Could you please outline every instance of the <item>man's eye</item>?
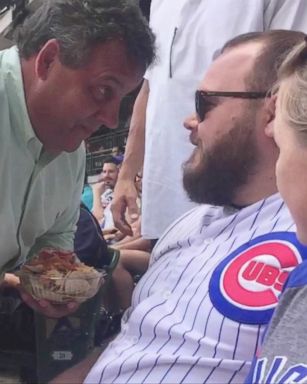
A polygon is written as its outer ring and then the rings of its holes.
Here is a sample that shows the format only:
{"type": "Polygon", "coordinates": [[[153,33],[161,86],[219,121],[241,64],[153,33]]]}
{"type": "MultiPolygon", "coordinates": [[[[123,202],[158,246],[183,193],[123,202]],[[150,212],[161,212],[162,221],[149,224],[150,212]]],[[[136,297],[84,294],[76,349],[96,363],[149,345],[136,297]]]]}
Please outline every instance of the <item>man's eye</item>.
{"type": "Polygon", "coordinates": [[[206,103],[204,103],[203,108],[203,113],[205,119],[206,117],[206,115],[217,106],[217,104],[213,102],[209,101],[206,101],[206,103]]]}
{"type": "Polygon", "coordinates": [[[110,99],[112,95],[112,91],[110,87],[104,86],[99,86],[94,89],[94,97],[98,102],[105,101],[109,100],[110,99]]]}

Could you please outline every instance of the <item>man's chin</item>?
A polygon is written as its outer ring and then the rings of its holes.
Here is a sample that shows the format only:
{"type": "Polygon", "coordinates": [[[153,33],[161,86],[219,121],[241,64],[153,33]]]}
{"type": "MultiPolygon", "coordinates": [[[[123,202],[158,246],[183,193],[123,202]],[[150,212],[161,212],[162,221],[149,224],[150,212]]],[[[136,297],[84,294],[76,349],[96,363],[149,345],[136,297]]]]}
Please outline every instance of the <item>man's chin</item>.
{"type": "Polygon", "coordinates": [[[200,187],[201,181],[199,175],[196,175],[195,172],[193,165],[190,158],[184,165],[183,180],[183,185],[186,192],[190,200],[193,202],[201,204],[204,203],[202,193],[200,192],[201,186],[200,187]]]}
{"type": "Polygon", "coordinates": [[[81,145],[83,145],[84,141],[82,141],[84,140],[72,143],[68,143],[64,146],[63,151],[69,153],[76,152],[74,151],[78,150],[81,145]]]}
{"type": "Polygon", "coordinates": [[[220,206],[224,206],[228,199],[227,195],[229,191],[229,196],[231,196],[231,192],[227,188],[220,179],[219,175],[211,172],[208,175],[208,169],[200,164],[197,166],[195,166],[188,161],[184,164],[183,181],[183,185],[186,192],[190,200],[195,203],[200,204],[207,204],[220,206]]]}
{"type": "Polygon", "coordinates": [[[79,148],[82,144],[82,142],[77,144],[71,145],[60,145],[55,148],[50,149],[48,152],[60,154],[59,153],[65,152],[68,153],[72,153],[79,149],[79,148]]]}
{"type": "Polygon", "coordinates": [[[182,168],[184,173],[188,173],[193,172],[199,163],[199,161],[197,153],[194,150],[192,154],[182,165],[182,168]]]}

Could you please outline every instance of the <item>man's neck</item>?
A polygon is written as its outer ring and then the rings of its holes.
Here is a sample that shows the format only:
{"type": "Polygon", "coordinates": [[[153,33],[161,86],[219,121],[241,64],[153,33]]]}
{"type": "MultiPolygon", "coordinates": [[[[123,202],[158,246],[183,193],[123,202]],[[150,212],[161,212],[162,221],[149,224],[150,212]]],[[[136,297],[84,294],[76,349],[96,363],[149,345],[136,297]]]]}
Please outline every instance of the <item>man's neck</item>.
{"type": "Polygon", "coordinates": [[[269,174],[262,177],[252,176],[247,184],[246,184],[241,187],[233,200],[233,206],[242,208],[253,204],[261,200],[273,195],[278,192],[276,184],[276,180],[275,175],[269,174]]]}

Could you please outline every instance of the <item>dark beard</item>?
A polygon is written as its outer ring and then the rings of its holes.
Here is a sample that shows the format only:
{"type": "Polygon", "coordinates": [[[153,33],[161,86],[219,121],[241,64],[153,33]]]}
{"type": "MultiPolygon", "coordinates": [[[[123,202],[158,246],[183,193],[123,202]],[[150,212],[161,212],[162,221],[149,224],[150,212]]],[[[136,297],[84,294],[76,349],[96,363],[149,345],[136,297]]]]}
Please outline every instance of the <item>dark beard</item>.
{"type": "Polygon", "coordinates": [[[245,125],[241,121],[235,126],[216,143],[212,149],[204,151],[200,143],[193,153],[189,160],[183,164],[183,185],[190,199],[194,202],[202,204],[209,204],[221,206],[233,205],[235,195],[239,188],[247,183],[248,178],[255,169],[257,162],[257,153],[256,140],[254,136],[255,128],[253,125],[255,119],[244,119],[245,125]],[[197,165],[194,165],[195,161],[195,157],[201,157],[197,165]]]}

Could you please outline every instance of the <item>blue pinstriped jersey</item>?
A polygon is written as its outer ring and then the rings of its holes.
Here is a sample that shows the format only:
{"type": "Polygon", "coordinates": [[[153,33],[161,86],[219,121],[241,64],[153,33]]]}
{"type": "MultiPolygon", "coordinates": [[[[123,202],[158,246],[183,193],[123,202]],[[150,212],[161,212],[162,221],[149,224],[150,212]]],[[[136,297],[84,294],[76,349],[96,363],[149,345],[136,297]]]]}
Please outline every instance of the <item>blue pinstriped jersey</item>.
{"type": "Polygon", "coordinates": [[[220,207],[202,206],[187,213],[169,228],[157,243],[152,255],[149,269],[135,288],[131,307],[124,315],[121,332],[100,357],[88,375],[85,383],[236,383],[244,381],[265,327],[271,316],[284,282],[292,269],[301,262],[304,253],[294,234],[295,227],[287,209],[278,194],[238,211],[220,207]]]}

